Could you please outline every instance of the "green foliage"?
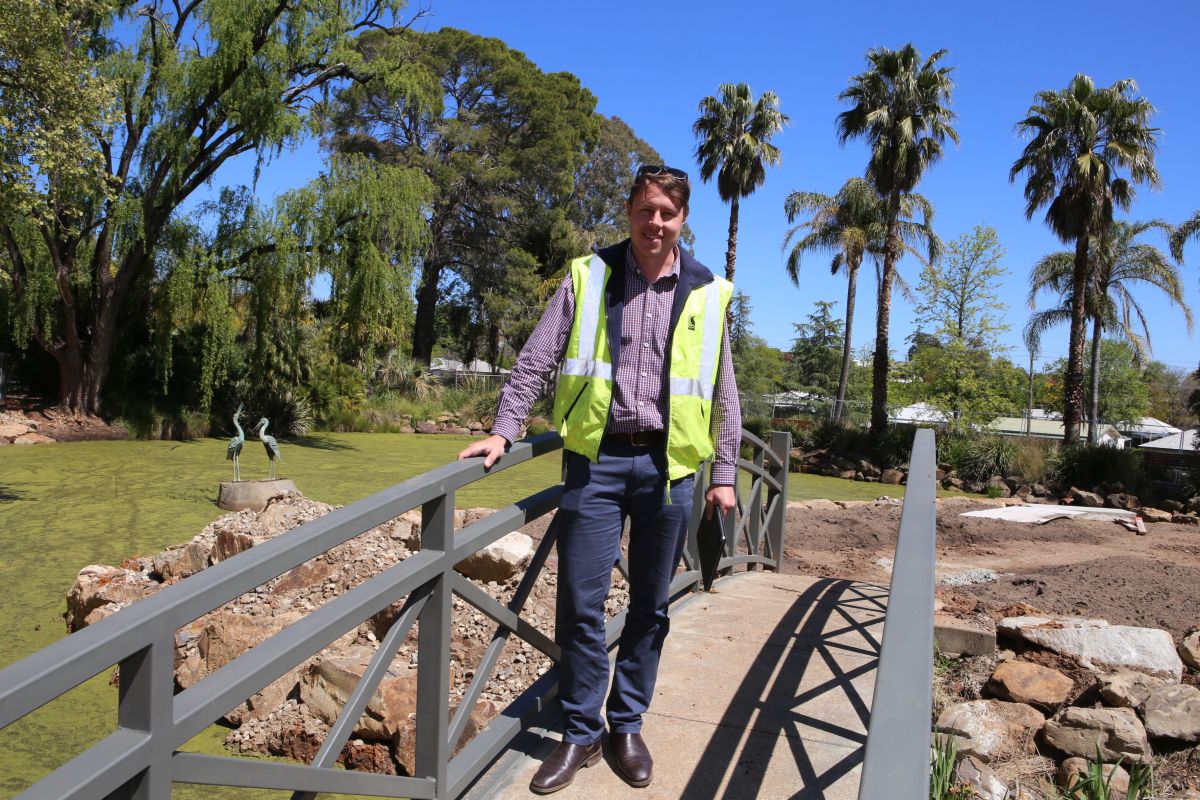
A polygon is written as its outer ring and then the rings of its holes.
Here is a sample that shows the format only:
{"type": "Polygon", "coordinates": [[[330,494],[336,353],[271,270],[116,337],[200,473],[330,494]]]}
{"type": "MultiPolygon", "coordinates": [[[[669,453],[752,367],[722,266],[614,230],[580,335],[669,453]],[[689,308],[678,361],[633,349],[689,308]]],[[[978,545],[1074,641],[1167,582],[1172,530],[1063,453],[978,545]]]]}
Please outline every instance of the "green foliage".
{"type": "MultiPolygon", "coordinates": [[[[1136,364],[1134,350],[1128,342],[1106,338],[1100,345],[1098,407],[1101,424],[1115,424],[1139,420],[1150,412],[1150,380],[1136,364]]],[[[1063,386],[1067,365],[1066,359],[1058,359],[1046,366],[1046,372],[1054,377],[1053,387],[1063,386]]],[[[1092,391],[1090,382],[1084,386],[1085,405],[1091,406],[1092,391]]],[[[1092,359],[1090,349],[1086,354],[1084,363],[1086,372],[1091,371],[1092,359]]],[[[1054,394],[1047,398],[1053,400],[1054,394]]]]}
{"type": "Polygon", "coordinates": [[[842,353],[843,326],[841,322],[833,318],[830,312],[835,303],[818,299],[814,304],[816,309],[807,316],[807,322],[794,325],[797,335],[791,350],[791,359],[787,375],[789,386],[830,396],[837,387],[842,353]]]}
{"type": "Polygon", "coordinates": [[[1153,765],[1132,764],[1128,770],[1129,786],[1125,792],[1120,792],[1112,785],[1116,770],[1122,766],[1123,759],[1118,759],[1117,764],[1105,764],[1098,744],[1096,758],[1088,761],[1086,772],[1067,789],[1054,789],[1053,794],[1055,800],[1117,800],[1121,797],[1125,800],[1149,800],[1155,796],[1155,781],[1153,765]]]}
{"type": "MultiPolygon", "coordinates": [[[[729,329],[730,349],[739,391],[751,406],[756,405],[756,400],[764,395],[777,393],[783,384],[784,365],[783,354],[752,333],[753,324],[750,318],[752,305],[749,297],[739,291],[735,293],[730,309],[729,329]]],[[[761,413],[770,413],[767,409],[761,413]]]]}
{"type": "Polygon", "coordinates": [[[1057,442],[1029,437],[1019,440],[1017,444],[1018,448],[1014,464],[1015,474],[1021,475],[1028,483],[1044,483],[1052,478],[1051,469],[1051,463],[1056,456],[1057,448],[1057,442]]]}
{"type": "Polygon", "coordinates": [[[1144,484],[1144,472],[1141,453],[1135,449],[1119,449],[1101,445],[1078,444],[1062,446],[1048,461],[1053,479],[1058,485],[1064,488],[1075,486],[1089,490],[1102,483],[1110,485],[1118,483],[1124,486],[1126,491],[1135,491],[1144,484]]]}
{"type": "Polygon", "coordinates": [[[962,451],[958,468],[963,477],[973,480],[986,480],[992,476],[1006,476],[1014,473],[1019,448],[1016,442],[1009,437],[987,435],[970,438],[962,451]]]}

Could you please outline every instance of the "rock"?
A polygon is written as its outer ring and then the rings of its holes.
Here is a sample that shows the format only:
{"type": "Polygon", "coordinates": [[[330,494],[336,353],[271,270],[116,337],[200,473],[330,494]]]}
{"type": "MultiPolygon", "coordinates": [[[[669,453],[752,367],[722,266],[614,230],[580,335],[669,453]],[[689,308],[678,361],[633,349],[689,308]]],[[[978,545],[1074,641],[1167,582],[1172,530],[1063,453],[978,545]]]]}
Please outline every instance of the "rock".
{"type": "MultiPolygon", "coordinates": [[[[1064,761],[1059,767],[1057,775],[1059,785],[1063,788],[1069,790],[1074,784],[1083,779],[1089,774],[1089,759],[1073,756],[1064,761]]],[[[1113,794],[1113,798],[1124,797],[1129,787],[1130,778],[1128,772],[1119,765],[1106,763],[1103,767],[1103,776],[1113,794]]]]}
{"type": "Polygon", "coordinates": [[[197,643],[197,648],[203,663],[205,671],[210,673],[229,663],[248,650],[292,623],[302,619],[304,615],[298,611],[284,612],[277,616],[252,615],[219,610],[207,616],[197,643]]]}
{"type": "Polygon", "coordinates": [[[1131,709],[1093,709],[1069,707],[1059,716],[1046,722],[1043,732],[1047,743],[1070,756],[1085,758],[1095,757],[1099,747],[1099,755],[1106,763],[1119,761],[1146,764],[1151,762],[1152,755],[1145,727],[1131,709]]]}
{"type": "Polygon", "coordinates": [[[1116,672],[1101,675],[1098,679],[1099,691],[1105,703],[1110,706],[1137,709],[1141,707],[1153,691],[1168,685],[1166,680],[1130,670],[1120,670],[1116,672]]]}
{"type": "Polygon", "coordinates": [[[945,489],[958,491],[963,489],[963,480],[955,476],[948,476],[942,480],[942,487],[945,489]]]}
{"type": "Polygon", "coordinates": [[[422,434],[435,434],[440,433],[439,429],[436,423],[429,421],[421,421],[416,424],[416,432],[422,434]]]}
{"type": "Polygon", "coordinates": [[[1146,700],[1143,709],[1146,731],[1152,738],[1166,738],[1193,743],[1200,742],[1200,689],[1189,685],[1172,685],[1155,690],[1146,700]]]}
{"type": "Polygon", "coordinates": [[[200,571],[208,565],[213,543],[197,536],[193,541],[187,544],[169,549],[155,556],[152,561],[153,567],[153,574],[158,576],[163,582],[171,583],[200,571]]]}
{"type": "Polygon", "coordinates": [[[1191,525],[1200,525],[1200,518],[1189,514],[1181,513],[1172,514],[1171,521],[1176,524],[1191,525]]]}
{"type": "Polygon", "coordinates": [[[246,532],[227,529],[220,529],[217,534],[216,541],[210,557],[213,564],[217,564],[251,548],[260,543],[266,541],[268,537],[255,535],[246,532]]]}
{"type": "Polygon", "coordinates": [[[1142,506],[1138,512],[1139,516],[1147,523],[1171,522],[1173,515],[1169,512],[1150,507],[1142,506]]]}
{"type": "Polygon", "coordinates": [[[1036,664],[1020,661],[1008,661],[997,666],[986,687],[987,691],[1001,699],[1048,709],[1053,709],[1066,702],[1074,686],[1072,679],[1055,670],[1036,664]]]}
{"type": "Polygon", "coordinates": [[[857,470],[863,474],[864,478],[872,477],[877,478],[881,477],[882,471],[878,466],[865,459],[861,459],[856,463],[857,470]]]}
{"type": "Polygon", "coordinates": [[[1068,617],[1046,617],[1024,616],[1004,618],[998,625],[998,633],[1018,638],[1073,659],[1092,670],[1099,672],[1126,668],[1178,682],[1182,676],[1183,666],[1169,633],[1158,629],[1109,625],[1106,621],[1068,617]]]}
{"type": "Polygon", "coordinates": [[[469,556],[455,566],[456,570],[467,577],[482,581],[504,581],[521,571],[527,566],[534,552],[533,538],[519,532],[512,532],[469,556]]]}
{"type": "Polygon", "coordinates": [[[1104,504],[1104,499],[1098,494],[1082,490],[1072,486],[1064,496],[1071,499],[1072,504],[1087,507],[1102,507],[1104,504]]]}
{"type": "Polygon", "coordinates": [[[1030,488],[1032,496],[1037,497],[1045,497],[1048,493],[1047,487],[1040,483],[1035,482],[1030,484],[1030,488]]]}
{"type": "Polygon", "coordinates": [[[12,439],[13,445],[29,445],[55,443],[54,439],[32,431],[17,436],[12,439]]]}
{"type": "MultiPolygon", "coordinates": [[[[373,647],[357,646],[342,653],[318,659],[305,670],[300,681],[300,699],[315,717],[332,726],[364,673],[374,652],[373,647]]],[[[353,735],[370,742],[391,742],[404,726],[416,724],[409,718],[416,710],[417,677],[415,671],[399,672],[394,662],[388,669],[382,681],[368,702],[366,711],[357,722],[353,735]]]]}
{"type": "Polygon", "coordinates": [[[1200,494],[1193,496],[1186,501],[1185,508],[1187,512],[1195,514],[1200,514],[1200,494]]]}
{"type": "Polygon", "coordinates": [[[995,632],[973,621],[959,618],[948,614],[934,613],[934,639],[941,653],[973,656],[990,654],[996,650],[996,636],[995,632]]]}
{"type": "Polygon", "coordinates": [[[962,488],[967,492],[977,494],[983,494],[986,488],[984,482],[974,481],[964,481],[962,488]]]}
{"type": "Polygon", "coordinates": [[[234,511],[246,510],[263,511],[272,498],[292,492],[299,493],[295,483],[289,479],[224,481],[220,485],[218,505],[222,509],[234,511]]]}
{"type": "Polygon", "coordinates": [[[1007,785],[997,776],[993,770],[978,759],[972,756],[967,756],[959,762],[955,772],[956,783],[968,786],[973,792],[970,796],[979,800],[1011,800],[1011,796],[1007,785]]]}
{"type": "Polygon", "coordinates": [[[985,488],[985,492],[990,495],[994,495],[998,497],[1006,498],[1012,496],[1012,491],[1004,479],[998,476],[992,476],[987,482],[985,488]]]}
{"type": "Polygon", "coordinates": [[[65,617],[68,630],[74,632],[136,601],[157,591],[162,586],[140,573],[122,568],[103,565],[89,565],[81,569],[67,596],[67,611],[65,617]],[[110,605],[113,606],[90,618],[92,612],[110,605]]]}
{"type": "Polygon", "coordinates": [[[1139,499],[1136,495],[1124,493],[1113,493],[1106,496],[1105,501],[1105,507],[1127,510],[1135,510],[1140,507],[1139,499]]]}
{"type": "Polygon", "coordinates": [[[1181,513],[1186,509],[1182,502],[1172,499],[1163,499],[1159,504],[1162,509],[1168,512],[1175,513],[1181,513]]]}
{"type": "Polygon", "coordinates": [[[461,426],[449,425],[445,428],[444,433],[458,435],[468,435],[472,432],[469,427],[461,426]]]}
{"type": "Polygon", "coordinates": [[[6,423],[0,425],[0,439],[15,439],[33,431],[30,425],[18,423],[6,423]]]}
{"type": "Polygon", "coordinates": [[[1033,752],[1033,736],[1046,724],[1042,713],[1027,705],[995,700],[980,700],[959,703],[945,709],[938,718],[935,730],[960,737],[958,748],[960,753],[974,756],[986,762],[1001,756],[1033,752]]]}
{"type": "Polygon", "coordinates": [[[882,470],[880,477],[880,482],[884,484],[895,485],[899,485],[903,477],[903,473],[898,469],[888,469],[882,470]]]}
{"type": "Polygon", "coordinates": [[[1200,670],[1200,630],[1195,630],[1186,635],[1179,645],[1177,650],[1183,662],[1188,666],[1195,670],[1200,670]]]}
{"type": "Polygon", "coordinates": [[[1026,484],[1020,484],[1015,491],[1014,495],[1022,499],[1026,499],[1032,496],[1032,489],[1030,485],[1026,484]]]}

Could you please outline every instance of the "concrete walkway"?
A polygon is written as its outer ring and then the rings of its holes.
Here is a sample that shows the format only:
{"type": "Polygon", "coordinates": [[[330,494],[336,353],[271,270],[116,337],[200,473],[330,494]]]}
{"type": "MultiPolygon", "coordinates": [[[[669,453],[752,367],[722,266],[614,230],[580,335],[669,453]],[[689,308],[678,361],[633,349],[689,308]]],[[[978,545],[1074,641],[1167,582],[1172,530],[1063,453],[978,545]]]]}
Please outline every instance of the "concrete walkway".
{"type": "MultiPolygon", "coordinates": [[[[572,785],[553,796],[558,800],[628,797],[640,800],[760,799],[851,800],[856,799],[887,597],[885,588],[844,580],[760,572],[740,574],[719,582],[716,594],[694,596],[675,614],[665,648],[654,702],[645,719],[643,732],[655,760],[653,784],[642,790],[630,788],[613,771],[610,760],[580,771],[572,785]]],[[[542,758],[559,739],[556,731],[544,734],[527,755],[518,754],[500,763],[469,797],[533,798],[527,787],[542,758]]]]}

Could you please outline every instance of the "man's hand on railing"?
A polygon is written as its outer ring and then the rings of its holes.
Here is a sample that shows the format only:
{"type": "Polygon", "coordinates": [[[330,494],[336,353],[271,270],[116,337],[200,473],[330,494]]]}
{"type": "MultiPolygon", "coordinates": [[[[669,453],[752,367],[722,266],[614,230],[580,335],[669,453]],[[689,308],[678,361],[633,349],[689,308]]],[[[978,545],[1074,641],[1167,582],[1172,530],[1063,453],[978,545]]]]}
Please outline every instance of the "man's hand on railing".
{"type": "Polygon", "coordinates": [[[485,439],[472,443],[458,453],[457,460],[462,460],[469,457],[484,456],[484,469],[488,469],[503,456],[508,445],[508,441],[502,436],[494,434],[485,439]]]}
{"type": "Polygon", "coordinates": [[[712,485],[707,491],[705,497],[705,519],[711,519],[715,507],[720,507],[722,515],[726,514],[736,506],[736,497],[732,486],[724,485],[712,485]]]}

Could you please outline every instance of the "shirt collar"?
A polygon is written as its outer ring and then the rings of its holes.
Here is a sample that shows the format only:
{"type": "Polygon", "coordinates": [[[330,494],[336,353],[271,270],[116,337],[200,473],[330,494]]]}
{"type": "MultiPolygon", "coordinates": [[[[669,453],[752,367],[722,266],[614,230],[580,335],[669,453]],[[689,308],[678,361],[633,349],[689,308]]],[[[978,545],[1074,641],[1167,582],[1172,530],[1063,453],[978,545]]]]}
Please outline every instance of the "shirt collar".
{"type": "MultiPolygon", "coordinates": [[[[672,252],[672,262],[671,267],[668,272],[658,279],[661,281],[670,278],[678,278],[680,266],[680,249],[678,245],[674,245],[672,252]]],[[[626,265],[627,273],[631,272],[639,277],[645,282],[649,283],[640,269],[635,259],[632,245],[626,248],[626,265]]]]}

